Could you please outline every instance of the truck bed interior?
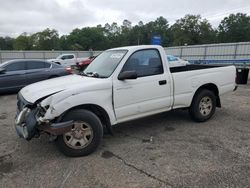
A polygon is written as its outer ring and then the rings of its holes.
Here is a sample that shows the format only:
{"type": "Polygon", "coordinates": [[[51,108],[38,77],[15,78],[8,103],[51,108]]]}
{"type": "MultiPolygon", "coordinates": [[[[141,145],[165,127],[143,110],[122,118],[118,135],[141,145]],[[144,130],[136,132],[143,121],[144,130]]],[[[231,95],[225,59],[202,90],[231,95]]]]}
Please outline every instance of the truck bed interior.
{"type": "Polygon", "coordinates": [[[190,65],[175,67],[171,67],[170,69],[170,72],[173,73],[188,71],[198,70],[203,69],[214,68],[223,67],[220,65],[195,65],[192,64],[190,65]]]}

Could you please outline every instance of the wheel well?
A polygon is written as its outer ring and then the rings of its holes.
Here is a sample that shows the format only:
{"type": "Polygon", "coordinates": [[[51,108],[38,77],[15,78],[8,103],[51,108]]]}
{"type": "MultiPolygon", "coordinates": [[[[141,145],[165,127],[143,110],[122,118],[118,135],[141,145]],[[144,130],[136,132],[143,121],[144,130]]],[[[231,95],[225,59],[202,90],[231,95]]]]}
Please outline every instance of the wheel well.
{"type": "Polygon", "coordinates": [[[215,95],[216,97],[216,105],[217,107],[221,107],[221,103],[220,100],[218,87],[214,84],[210,83],[203,85],[199,87],[196,91],[194,97],[200,90],[205,89],[212,91],[215,95]]]}
{"type": "Polygon", "coordinates": [[[50,79],[58,77],[58,75],[52,75],[51,77],[50,75],[48,79],[50,79]]]}
{"type": "Polygon", "coordinates": [[[97,105],[93,104],[86,104],[77,106],[74,107],[69,109],[64,113],[62,115],[59,119],[63,118],[61,117],[63,116],[70,111],[76,109],[85,109],[90,111],[96,115],[100,120],[102,124],[102,125],[106,127],[109,133],[110,132],[112,135],[112,132],[110,120],[108,113],[101,107],[97,105]]]}

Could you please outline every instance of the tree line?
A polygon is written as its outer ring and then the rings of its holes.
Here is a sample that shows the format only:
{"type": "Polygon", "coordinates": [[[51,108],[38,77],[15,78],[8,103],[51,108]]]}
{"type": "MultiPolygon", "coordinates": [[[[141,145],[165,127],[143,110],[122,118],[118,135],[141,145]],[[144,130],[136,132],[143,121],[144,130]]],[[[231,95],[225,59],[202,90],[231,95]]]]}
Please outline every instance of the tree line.
{"type": "Polygon", "coordinates": [[[95,27],[84,27],[80,29],[78,28],[75,29],[67,35],[60,36],[57,30],[48,28],[40,32],[32,34],[23,33],[16,38],[6,37],[0,37],[0,50],[91,50],[89,49],[98,50],[103,50],[114,47],[131,45],[146,44],[150,44],[152,36],[160,36],[162,40],[162,46],[166,47],[169,46],[194,45],[198,44],[219,43],[250,41],[250,16],[242,13],[235,14],[231,14],[223,19],[217,28],[213,28],[207,19],[203,19],[200,15],[191,15],[189,14],[177,20],[174,24],[170,26],[166,18],[162,17],[158,17],[155,21],[151,21],[145,24],[141,21],[137,24],[133,26],[129,20],[124,20],[121,26],[116,23],[102,25],[98,25],[95,27]]]}

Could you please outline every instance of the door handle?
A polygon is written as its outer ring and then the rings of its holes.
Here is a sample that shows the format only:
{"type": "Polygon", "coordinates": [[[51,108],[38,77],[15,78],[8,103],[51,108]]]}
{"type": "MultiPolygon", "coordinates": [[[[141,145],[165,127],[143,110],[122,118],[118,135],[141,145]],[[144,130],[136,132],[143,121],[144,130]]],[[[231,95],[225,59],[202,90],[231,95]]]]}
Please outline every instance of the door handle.
{"type": "Polygon", "coordinates": [[[163,85],[167,84],[167,81],[165,80],[160,80],[159,83],[159,85],[163,85]]]}

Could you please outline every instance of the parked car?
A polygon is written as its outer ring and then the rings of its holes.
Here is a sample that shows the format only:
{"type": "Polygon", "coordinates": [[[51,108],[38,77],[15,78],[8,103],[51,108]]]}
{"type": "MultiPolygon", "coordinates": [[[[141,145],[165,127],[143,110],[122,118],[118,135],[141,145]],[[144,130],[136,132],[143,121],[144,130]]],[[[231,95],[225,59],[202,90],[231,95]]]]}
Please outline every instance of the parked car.
{"type": "Polygon", "coordinates": [[[75,54],[63,54],[59,55],[56,59],[48,59],[48,61],[53,62],[57,64],[59,64],[63,66],[69,67],[70,66],[74,66],[78,63],[82,61],[88,59],[86,58],[77,58],[75,54]]]}
{"type": "Polygon", "coordinates": [[[200,122],[206,121],[212,117],[215,111],[216,107],[221,107],[220,96],[236,89],[235,79],[236,75],[236,70],[235,66],[220,67],[216,66],[194,65],[188,65],[180,67],[170,67],[163,48],[157,45],[149,45],[147,46],[136,46],[116,48],[104,51],[85,69],[82,75],[71,75],[55,79],[44,81],[30,85],[22,89],[18,95],[18,104],[17,115],[15,123],[17,134],[21,137],[29,140],[40,135],[40,133],[48,133],[55,142],[61,152],[69,156],[83,156],[92,153],[98,146],[102,139],[104,126],[108,131],[112,132],[112,126],[122,122],[124,122],[179,108],[189,109],[189,113],[193,120],[200,122]]]}
{"type": "Polygon", "coordinates": [[[169,65],[170,68],[173,67],[185,66],[191,63],[187,62],[189,61],[184,60],[172,55],[166,55],[169,65]]]}
{"type": "Polygon", "coordinates": [[[19,90],[23,87],[32,83],[51,78],[67,75],[72,73],[72,72],[71,68],[66,68],[54,63],[40,60],[11,60],[0,64],[0,93],[11,92],[15,92],[19,90]]]}
{"type": "Polygon", "coordinates": [[[97,57],[95,56],[91,56],[87,58],[88,59],[83,60],[76,64],[77,65],[77,69],[80,71],[81,71],[85,70],[88,65],[97,57]]]}

